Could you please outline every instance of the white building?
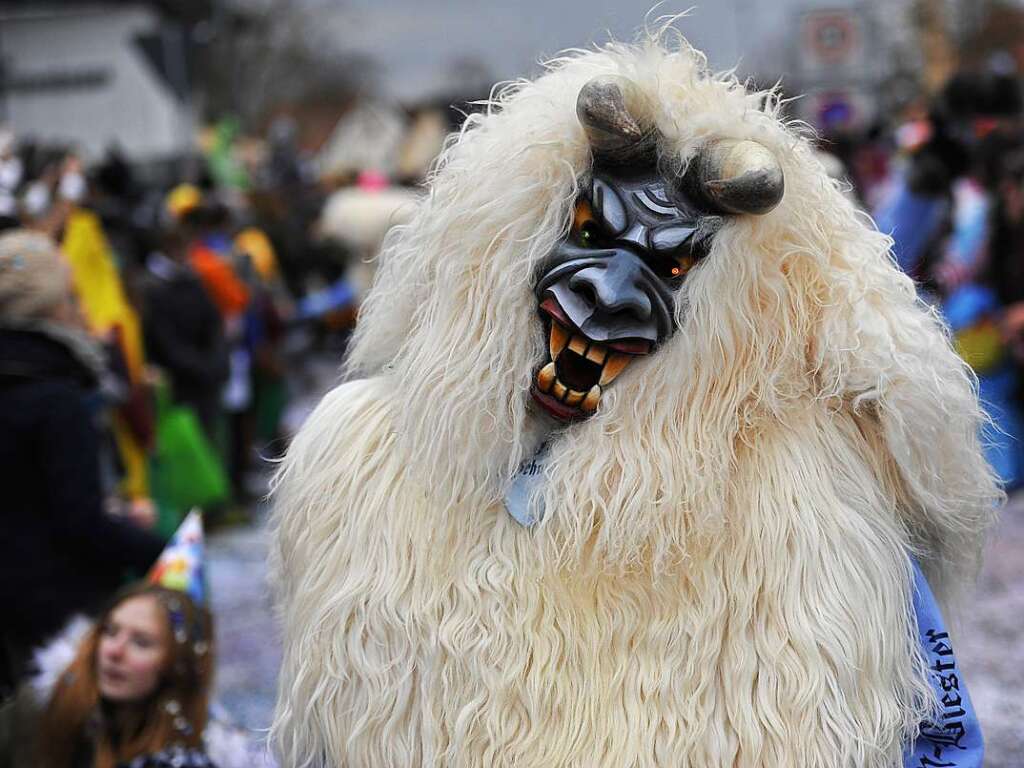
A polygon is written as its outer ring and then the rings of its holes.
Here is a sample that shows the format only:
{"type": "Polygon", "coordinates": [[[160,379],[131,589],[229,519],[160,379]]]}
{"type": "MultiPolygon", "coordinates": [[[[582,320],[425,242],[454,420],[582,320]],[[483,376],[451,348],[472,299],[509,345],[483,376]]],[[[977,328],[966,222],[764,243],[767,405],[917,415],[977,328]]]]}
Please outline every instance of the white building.
{"type": "Polygon", "coordinates": [[[189,102],[183,26],[154,3],[0,3],[0,124],[11,128],[18,137],[73,145],[88,158],[95,158],[116,142],[131,159],[153,160],[178,154],[191,147],[195,117],[189,102]]]}

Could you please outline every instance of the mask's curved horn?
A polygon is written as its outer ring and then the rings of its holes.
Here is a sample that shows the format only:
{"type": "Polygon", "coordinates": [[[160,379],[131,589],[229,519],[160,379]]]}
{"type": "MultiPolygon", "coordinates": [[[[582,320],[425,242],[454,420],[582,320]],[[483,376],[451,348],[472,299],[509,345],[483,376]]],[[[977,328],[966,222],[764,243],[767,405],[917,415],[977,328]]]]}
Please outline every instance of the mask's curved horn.
{"type": "Polygon", "coordinates": [[[770,150],[760,143],[750,140],[720,140],[710,143],[701,149],[691,163],[684,178],[685,190],[718,211],[736,214],[765,214],[775,208],[784,195],[784,175],[778,160],[770,150]]]}
{"type": "Polygon", "coordinates": [[[645,156],[653,155],[656,143],[656,131],[650,120],[651,110],[647,99],[637,85],[627,78],[614,75],[606,75],[591,79],[581,89],[577,98],[577,115],[584,129],[596,158],[620,164],[633,161],[645,156]]]}

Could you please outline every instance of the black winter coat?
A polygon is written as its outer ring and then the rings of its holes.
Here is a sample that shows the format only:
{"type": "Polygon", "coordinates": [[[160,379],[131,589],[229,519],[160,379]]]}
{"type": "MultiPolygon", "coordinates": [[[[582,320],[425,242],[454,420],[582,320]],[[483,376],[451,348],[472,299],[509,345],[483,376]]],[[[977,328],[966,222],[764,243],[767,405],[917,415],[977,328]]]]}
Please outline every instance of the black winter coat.
{"type": "Polygon", "coordinates": [[[105,513],[100,474],[100,431],[97,426],[98,402],[96,374],[72,345],[38,331],[0,329],[0,571],[0,636],[0,673],[6,686],[24,673],[25,654],[58,630],[74,612],[91,612],[115,591],[126,575],[142,576],[160,553],[164,542],[158,537],[105,513]]]}
{"type": "Polygon", "coordinates": [[[149,360],[165,369],[170,378],[175,399],[193,407],[206,429],[211,429],[219,409],[221,391],[229,372],[228,348],[224,337],[222,317],[199,278],[188,267],[172,262],[161,255],[154,254],[150,257],[142,284],[145,305],[144,320],[146,347],[149,360]]]}

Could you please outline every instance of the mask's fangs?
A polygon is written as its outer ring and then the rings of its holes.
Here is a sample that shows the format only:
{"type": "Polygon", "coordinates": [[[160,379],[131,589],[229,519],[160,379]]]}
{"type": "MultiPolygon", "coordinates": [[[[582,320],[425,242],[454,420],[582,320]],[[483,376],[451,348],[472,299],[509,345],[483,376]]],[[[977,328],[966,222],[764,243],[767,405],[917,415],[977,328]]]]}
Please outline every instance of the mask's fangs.
{"type": "Polygon", "coordinates": [[[617,378],[632,360],[632,355],[612,351],[599,342],[590,341],[578,334],[573,333],[556,321],[552,319],[549,342],[550,362],[541,368],[536,377],[536,383],[539,390],[570,406],[575,406],[586,412],[595,412],[604,389],[617,378]],[[569,352],[601,367],[599,381],[585,392],[571,388],[559,380],[556,362],[560,356],[569,352]]]}

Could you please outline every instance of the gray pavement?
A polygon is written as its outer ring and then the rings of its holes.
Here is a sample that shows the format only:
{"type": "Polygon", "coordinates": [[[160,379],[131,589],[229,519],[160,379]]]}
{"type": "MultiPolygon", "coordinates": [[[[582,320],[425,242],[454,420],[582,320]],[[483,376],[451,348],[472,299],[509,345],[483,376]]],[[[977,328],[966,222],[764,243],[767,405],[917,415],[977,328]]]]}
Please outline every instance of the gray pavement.
{"type": "Polygon", "coordinates": [[[218,658],[215,683],[215,697],[236,724],[256,733],[263,733],[271,723],[281,656],[280,636],[272,614],[266,578],[267,539],[260,509],[253,524],[214,532],[207,537],[207,563],[214,615],[218,658]]]}
{"type": "Polygon", "coordinates": [[[1016,494],[1003,512],[998,526],[987,548],[984,564],[973,599],[966,602],[954,634],[957,656],[964,673],[985,736],[986,750],[985,768],[1021,768],[1024,764],[1024,494],[1016,494]]]}

